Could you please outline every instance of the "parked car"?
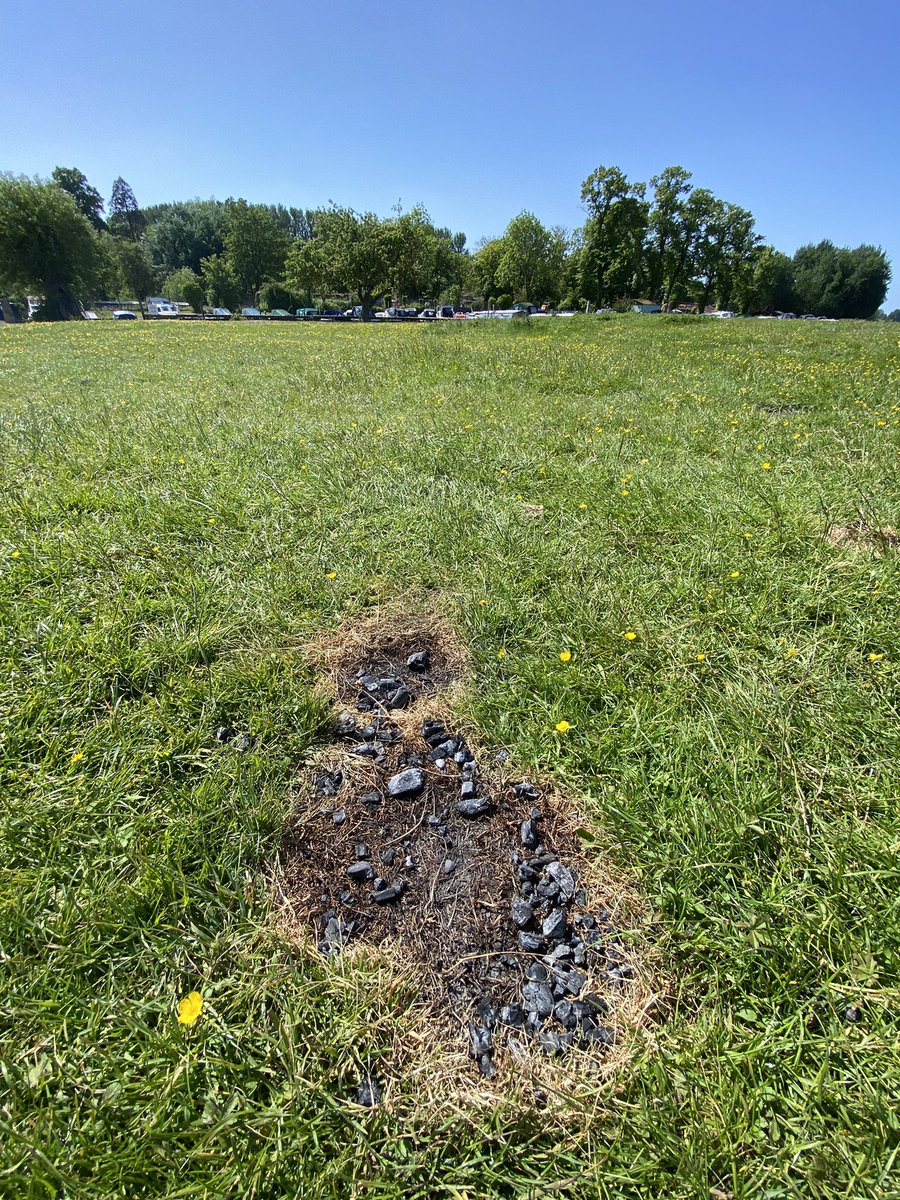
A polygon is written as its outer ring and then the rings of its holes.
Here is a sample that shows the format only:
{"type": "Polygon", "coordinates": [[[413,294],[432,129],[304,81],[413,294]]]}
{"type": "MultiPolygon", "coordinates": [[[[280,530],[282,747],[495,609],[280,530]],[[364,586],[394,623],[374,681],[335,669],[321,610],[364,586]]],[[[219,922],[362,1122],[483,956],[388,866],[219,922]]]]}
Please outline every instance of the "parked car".
{"type": "Polygon", "coordinates": [[[174,302],[162,297],[147,297],[147,311],[149,316],[162,317],[177,317],[180,311],[178,305],[174,302]]]}
{"type": "Polygon", "coordinates": [[[778,314],[778,319],[796,319],[796,314],[789,312],[778,314]]]}
{"type": "Polygon", "coordinates": [[[429,320],[436,319],[437,314],[435,309],[423,309],[418,315],[418,319],[429,320]]]}
{"type": "Polygon", "coordinates": [[[806,314],[802,314],[799,319],[808,320],[818,320],[819,318],[813,314],[808,313],[806,314]]]}
{"type": "Polygon", "coordinates": [[[130,310],[114,310],[111,317],[115,320],[137,320],[137,314],[130,310]]]}
{"type": "Polygon", "coordinates": [[[281,319],[293,319],[290,312],[281,308],[271,309],[268,315],[272,318],[281,319]]]}
{"type": "Polygon", "coordinates": [[[261,317],[262,315],[261,311],[257,308],[253,307],[245,307],[241,309],[241,316],[243,317],[252,319],[261,317]]]}

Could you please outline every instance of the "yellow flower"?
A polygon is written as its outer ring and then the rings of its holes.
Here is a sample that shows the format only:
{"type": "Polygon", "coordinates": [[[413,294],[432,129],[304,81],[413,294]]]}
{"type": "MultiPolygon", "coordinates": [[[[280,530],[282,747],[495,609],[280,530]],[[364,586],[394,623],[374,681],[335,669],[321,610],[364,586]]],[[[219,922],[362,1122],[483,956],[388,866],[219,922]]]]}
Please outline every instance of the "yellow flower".
{"type": "Polygon", "coordinates": [[[17,550],[13,550],[10,555],[11,558],[16,558],[20,557],[20,552],[17,550]]]}
{"type": "Polygon", "coordinates": [[[621,495],[626,496],[630,494],[628,489],[622,487],[621,491],[621,495]]]}
{"type": "Polygon", "coordinates": [[[706,657],[705,653],[699,652],[701,653],[697,653],[695,657],[697,661],[701,662],[706,661],[706,657]]]}
{"type": "Polygon", "coordinates": [[[884,653],[880,653],[870,652],[867,657],[869,662],[874,662],[881,661],[884,657],[884,653]]]}
{"type": "Polygon", "coordinates": [[[570,651],[566,650],[559,653],[559,658],[561,662],[566,663],[570,661],[572,656],[570,651]]]}
{"type": "Polygon", "coordinates": [[[77,751],[71,755],[70,760],[70,764],[76,764],[81,761],[84,757],[83,751],[77,751]]]}
{"type": "Polygon", "coordinates": [[[180,1001],[178,1007],[178,1018],[179,1022],[185,1025],[192,1025],[200,1015],[203,1007],[203,1001],[201,996],[197,991],[192,991],[188,996],[180,1001]]]}
{"type": "Polygon", "coordinates": [[[211,517],[208,518],[208,523],[211,524],[215,524],[217,518],[211,517]]]}
{"type": "Polygon", "coordinates": [[[739,570],[735,570],[731,572],[730,573],[730,578],[737,578],[741,575],[739,570]]]}
{"type": "Polygon", "coordinates": [[[579,505],[579,509],[583,511],[587,509],[587,507],[588,507],[586,503],[582,503],[579,505]]]}
{"type": "Polygon", "coordinates": [[[502,647],[497,653],[497,659],[503,659],[506,655],[506,650],[502,647]]]}
{"type": "Polygon", "coordinates": [[[788,656],[792,657],[797,655],[798,652],[796,648],[792,647],[787,650],[788,656]]]}
{"type": "Polygon", "coordinates": [[[185,460],[182,456],[177,460],[179,464],[185,464],[185,460]]]}
{"type": "Polygon", "coordinates": [[[336,578],[336,572],[332,571],[326,573],[326,579],[332,580],[336,578]]]}
{"type": "Polygon", "coordinates": [[[767,462],[763,462],[765,463],[762,463],[762,469],[765,470],[770,470],[771,468],[771,463],[767,462]]]}
{"type": "Polygon", "coordinates": [[[637,638],[637,634],[632,631],[628,631],[624,633],[624,639],[631,641],[635,640],[637,638]]]}
{"type": "Polygon", "coordinates": [[[484,606],[488,603],[486,599],[480,599],[479,598],[478,603],[480,606],[484,606]]]}
{"type": "Polygon", "coordinates": [[[565,720],[562,720],[557,723],[555,727],[556,731],[563,734],[567,732],[571,727],[569,722],[565,720]]]}

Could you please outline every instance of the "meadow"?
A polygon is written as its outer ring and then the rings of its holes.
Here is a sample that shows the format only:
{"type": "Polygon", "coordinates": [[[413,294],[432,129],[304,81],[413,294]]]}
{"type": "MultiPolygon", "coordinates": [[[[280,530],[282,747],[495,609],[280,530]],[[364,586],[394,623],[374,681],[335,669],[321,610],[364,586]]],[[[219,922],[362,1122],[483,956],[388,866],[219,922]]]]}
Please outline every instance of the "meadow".
{"type": "Polygon", "coordinates": [[[900,345],[894,325],[626,317],[386,328],[335,325],[92,323],[0,329],[0,840],[0,1195],[19,1198],[155,1197],[618,1198],[900,1197],[898,1115],[900,643],[900,345]],[[330,967],[277,935],[271,883],[299,763],[324,737],[330,714],[303,652],[308,641],[392,602],[442,612],[471,654],[473,675],[459,712],[485,747],[506,747],[523,772],[553,778],[580,807],[590,848],[641,896],[645,917],[633,937],[647,947],[660,994],[656,1015],[612,1078],[597,1082],[589,1112],[429,1096],[393,1077],[385,1104],[367,1111],[351,1103],[360,1061],[378,1063],[403,1030],[415,992],[386,968],[330,967]],[[245,755],[216,744],[212,731],[229,723],[254,737],[245,755]],[[195,990],[205,1006],[193,1024],[178,1023],[178,1002],[195,990]]]}

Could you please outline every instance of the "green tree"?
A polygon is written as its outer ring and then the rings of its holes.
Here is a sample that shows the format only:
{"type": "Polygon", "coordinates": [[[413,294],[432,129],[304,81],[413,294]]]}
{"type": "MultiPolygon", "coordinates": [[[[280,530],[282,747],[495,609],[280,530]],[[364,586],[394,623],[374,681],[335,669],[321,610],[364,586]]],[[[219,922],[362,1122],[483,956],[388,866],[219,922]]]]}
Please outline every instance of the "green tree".
{"type": "Polygon", "coordinates": [[[801,247],[795,254],[793,262],[796,302],[801,309],[828,317],[866,319],[872,317],[884,300],[891,277],[891,267],[883,251],[877,247],[865,245],[853,249],[836,247],[828,240],[818,244],[801,247]]]}
{"type": "Polygon", "coordinates": [[[52,181],[59,187],[73,197],[79,212],[88,219],[94,228],[99,231],[106,227],[102,217],[104,205],[100,193],[89,185],[86,176],[75,168],[65,168],[57,166],[52,173],[52,181]]]}
{"type": "Polygon", "coordinates": [[[359,214],[348,208],[333,207],[318,213],[315,237],[305,242],[296,242],[289,251],[285,271],[285,283],[295,293],[349,292],[354,294],[366,319],[370,315],[375,298],[389,288],[392,274],[391,237],[388,224],[372,213],[359,214]]]}
{"type": "Polygon", "coordinates": [[[519,298],[533,302],[558,299],[561,291],[561,277],[566,248],[565,236],[562,230],[547,230],[534,215],[523,211],[509,223],[500,242],[500,251],[495,272],[495,283],[519,298]]]}
{"type": "Polygon", "coordinates": [[[684,284],[689,248],[689,233],[685,203],[692,190],[691,173],[679,166],[669,166],[650,180],[653,196],[648,216],[647,265],[647,295],[665,307],[670,307],[674,297],[684,284]]]}
{"type": "Polygon", "coordinates": [[[114,238],[112,250],[118,280],[120,295],[137,297],[142,313],[146,297],[156,291],[158,278],[144,243],[123,238],[114,238]]]}
{"type": "Polygon", "coordinates": [[[108,227],[114,235],[136,241],[141,235],[145,226],[145,219],[139,208],[132,188],[119,176],[114,182],[110,201],[108,227]]]}
{"type": "Polygon", "coordinates": [[[241,292],[230,262],[224,254],[207,256],[201,263],[201,277],[207,300],[210,305],[226,307],[232,310],[239,308],[241,301],[241,292]]]}
{"type": "Polygon", "coordinates": [[[4,175],[0,177],[0,288],[14,295],[37,294],[44,296],[43,315],[52,320],[76,318],[83,312],[78,298],[85,296],[94,285],[100,257],[97,237],[89,221],[79,211],[74,198],[54,183],[4,175]]]}
{"type": "Polygon", "coordinates": [[[175,301],[183,301],[189,304],[195,313],[202,313],[205,296],[205,290],[201,278],[188,267],[183,267],[166,275],[161,285],[161,291],[164,296],[175,301]]]}
{"type": "Polygon", "coordinates": [[[645,184],[629,184],[625,175],[617,168],[598,167],[583,183],[580,196],[588,214],[583,233],[583,242],[579,255],[579,284],[582,295],[596,305],[607,304],[618,298],[635,295],[644,288],[644,245],[648,219],[648,206],[644,198],[645,184]]]}
{"type": "Polygon", "coordinates": [[[146,238],[150,255],[156,268],[165,275],[186,266],[199,275],[201,259],[224,252],[225,220],[225,207],[223,203],[210,200],[161,205],[143,211],[147,224],[146,238]]]}
{"type": "Polygon", "coordinates": [[[261,284],[268,279],[278,279],[282,276],[290,240],[269,206],[250,204],[242,199],[227,201],[225,207],[225,251],[243,299],[254,300],[261,284]]]}

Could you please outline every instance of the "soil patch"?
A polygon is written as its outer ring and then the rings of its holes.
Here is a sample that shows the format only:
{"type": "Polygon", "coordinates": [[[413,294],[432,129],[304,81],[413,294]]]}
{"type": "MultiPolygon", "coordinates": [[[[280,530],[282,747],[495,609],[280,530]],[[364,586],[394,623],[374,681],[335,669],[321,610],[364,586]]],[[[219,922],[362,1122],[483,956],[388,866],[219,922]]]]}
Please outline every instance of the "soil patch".
{"type": "Polygon", "coordinates": [[[889,549],[900,545],[900,532],[890,526],[874,527],[867,522],[861,516],[854,521],[841,525],[830,525],[825,537],[832,545],[843,548],[850,547],[858,547],[869,548],[883,554],[889,549]]]}
{"type": "Polygon", "coordinates": [[[403,962],[411,964],[420,1002],[447,1036],[463,1040],[474,1069],[489,1079],[509,1061],[537,1054],[558,1057],[573,1051],[603,1061],[621,1036],[622,1013],[633,1010],[637,976],[632,955],[579,847],[577,811],[550,787],[517,775],[505,752],[481,752],[439,701],[442,689],[460,674],[462,655],[448,648],[436,627],[358,633],[328,656],[328,671],[337,700],[330,742],[300,774],[301,800],[282,845],[282,886],[293,923],[304,930],[322,956],[333,957],[355,943],[402,947],[403,962]]]}

